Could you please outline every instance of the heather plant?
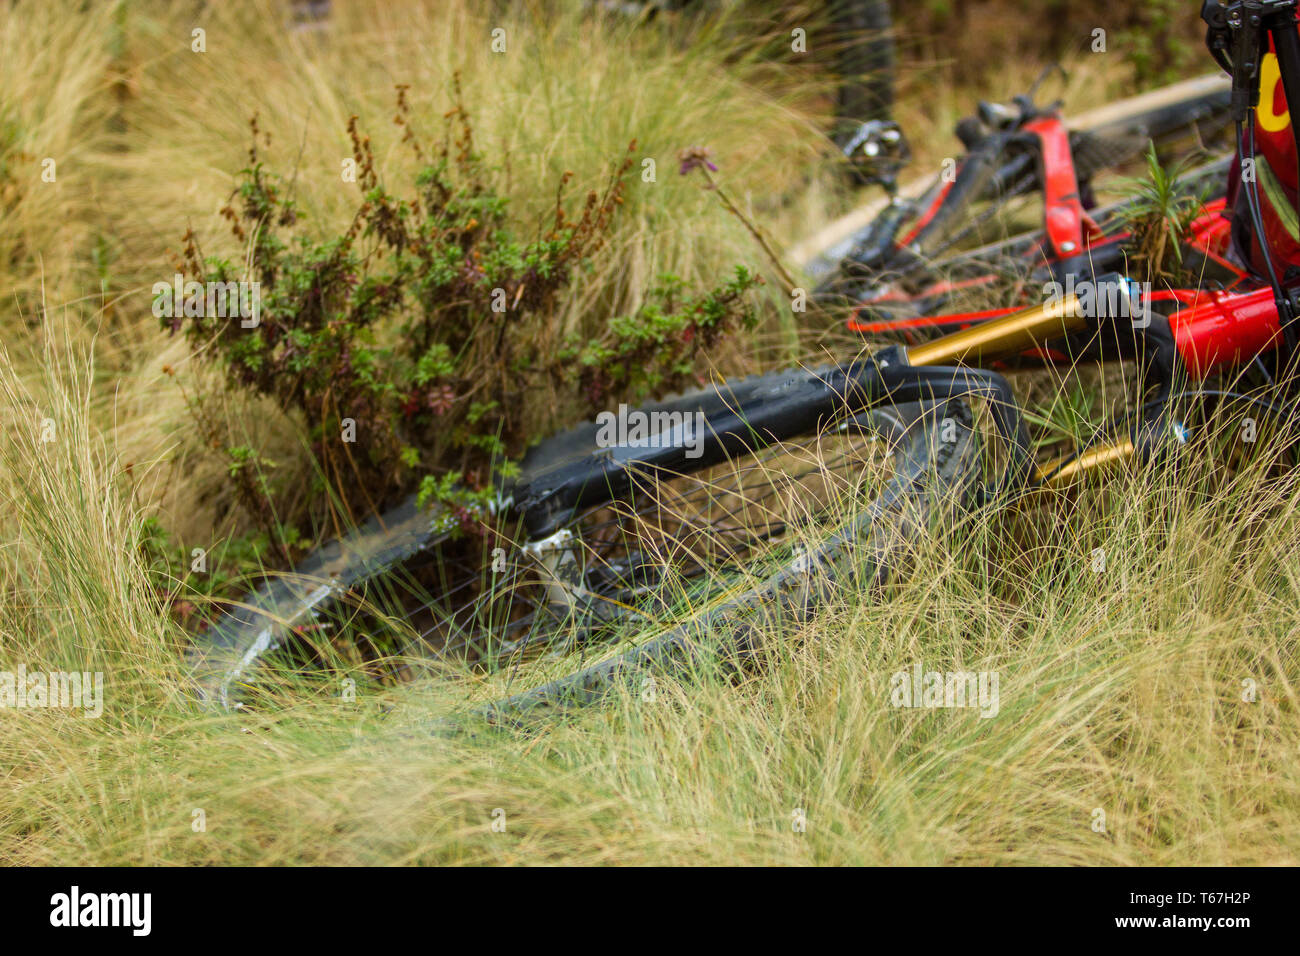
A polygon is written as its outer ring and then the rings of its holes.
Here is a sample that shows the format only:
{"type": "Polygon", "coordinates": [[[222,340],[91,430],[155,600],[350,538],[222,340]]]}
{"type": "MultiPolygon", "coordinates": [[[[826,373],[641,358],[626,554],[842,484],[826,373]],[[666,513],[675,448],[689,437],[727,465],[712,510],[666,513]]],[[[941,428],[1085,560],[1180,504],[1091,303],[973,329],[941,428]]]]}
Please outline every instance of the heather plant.
{"type": "MultiPolygon", "coordinates": [[[[259,299],[254,322],[173,301],[164,302],[163,322],[222,368],[228,386],[266,397],[300,422],[329,493],[317,496],[322,506],[336,501],[350,519],[377,510],[419,485],[424,500],[465,528],[481,517],[493,483],[534,440],[524,411],[539,399],[590,412],[615,402],[640,400],[694,382],[704,355],[725,336],[756,321],[751,292],[761,280],[742,266],[714,289],[691,290],[677,277],[663,274],[632,315],[612,316],[592,336],[561,328],[560,305],[605,241],[623,200],[636,142],[614,162],[603,188],[589,191],[576,211],[571,208],[569,173],[557,185],[553,208],[542,223],[521,224],[496,186],[501,173],[475,144],[473,124],[456,86],[455,103],[443,118],[441,135],[427,145],[415,131],[404,87],[397,87],[396,121],[421,170],[405,190],[383,180],[372,145],[354,115],[347,127],[353,153],[342,174],[356,185],[360,200],[347,228],[338,236],[313,233],[294,199],[294,182],[274,170],[264,153],[270,141],[254,116],[248,161],[223,215],[244,251],[243,261],[204,256],[199,237],[187,231],[176,269],[188,284],[255,284],[259,299]]],[[[276,533],[274,462],[222,431],[229,428],[196,398],[189,402],[206,445],[224,451],[246,507],[268,533],[276,533]]]]}

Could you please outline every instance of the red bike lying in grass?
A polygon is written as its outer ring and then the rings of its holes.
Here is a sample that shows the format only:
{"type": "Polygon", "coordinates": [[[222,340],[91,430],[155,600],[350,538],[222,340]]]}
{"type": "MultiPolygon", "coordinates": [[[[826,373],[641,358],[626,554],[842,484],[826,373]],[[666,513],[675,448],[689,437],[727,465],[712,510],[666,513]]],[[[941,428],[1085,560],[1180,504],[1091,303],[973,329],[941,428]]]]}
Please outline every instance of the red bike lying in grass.
{"type": "MultiPolygon", "coordinates": [[[[1300,44],[1293,0],[1206,2],[1209,45],[1233,78],[1199,117],[1235,125],[1239,154],[1164,190],[1170,198],[1219,176],[1230,190],[1186,217],[1179,247],[1195,284],[1160,286],[1128,276],[1128,259],[1158,260],[1132,216],[1093,206],[1079,154],[1105,152],[1106,139],[1082,140],[1026,96],[1012,109],[985,108],[958,176],[919,202],[894,201],[820,291],[825,302],[853,302],[852,330],[897,341],[838,364],[776,372],[617,412],[543,441],[506,480],[473,548],[455,525],[409,501],[314,554],[293,572],[267,582],[206,635],[197,676],[203,695],[230,707],[257,701],[305,666],[340,666],[339,646],[380,648],[367,665],[372,675],[395,676],[422,666],[461,683],[488,719],[505,720],[593,699],[632,678],[747,659],[769,639],[809,620],[840,589],[871,589],[964,508],[1002,506],[1036,487],[1061,487],[1120,463],[1175,458],[1208,437],[1212,412],[1229,405],[1283,440],[1253,446],[1293,463],[1291,379],[1296,347],[1293,254],[1297,173],[1294,129],[1287,125],[1290,147],[1257,151],[1256,128],[1276,135],[1284,91],[1300,94],[1300,44]],[[1047,459],[1032,447],[1027,420],[1003,370],[1027,362],[1076,363],[1084,359],[1136,361],[1137,391],[1127,410],[1065,455],[1047,459]],[[1045,196],[1045,230],[939,257],[935,250],[971,225],[973,200],[1038,190],[1045,196]],[[1015,305],[947,315],[926,314],[924,305],[956,301],[973,290],[1010,296],[1015,305]]],[[[901,135],[870,123],[849,149],[875,158],[901,152],[901,135]]]]}

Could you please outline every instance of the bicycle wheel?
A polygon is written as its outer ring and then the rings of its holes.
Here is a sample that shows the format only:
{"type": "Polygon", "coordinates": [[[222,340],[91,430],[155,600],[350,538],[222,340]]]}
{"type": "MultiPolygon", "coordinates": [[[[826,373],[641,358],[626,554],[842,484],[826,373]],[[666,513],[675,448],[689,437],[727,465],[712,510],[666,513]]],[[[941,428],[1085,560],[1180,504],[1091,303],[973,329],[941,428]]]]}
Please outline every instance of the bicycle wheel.
{"type": "MultiPolygon", "coordinates": [[[[546,713],[594,702],[614,687],[640,676],[687,673],[713,662],[736,668],[769,645],[769,639],[785,637],[815,616],[838,593],[859,593],[882,583],[898,570],[913,546],[976,487],[979,467],[969,410],[960,402],[902,405],[870,412],[870,428],[890,436],[893,472],[871,496],[856,494],[857,505],[848,513],[834,511],[817,526],[817,517],[809,512],[806,531],[794,537],[762,535],[769,547],[764,554],[710,569],[696,590],[683,590],[656,620],[628,620],[600,644],[569,648],[521,674],[510,673],[500,688],[511,693],[476,709],[476,716],[491,723],[522,723],[546,713]]],[[[777,521],[780,530],[789,527],[789,518],[777,521]]]]}
{"type": "MultiPolygon", "coordinates": [[[[961,402],[949,401],[839,414],[798,435],[691,470],[639,469],[623,493],[570,508],[539,535],[518,513],[496,521],[492,538],[468,556],[411,501],[318,551],[292,572],[265,583],[202,640],[195,672],[201,697],[230,708],[247,703],[271,674],[297,671],[342,640],[394,647],[451,679],[473,670],[508,699],[493,714],[591,698],[632,666],[688,659],[694,647],[690,620],[738,618],[742,604],[755,614],[802,621],[835,582],[874,580],[887,575],[941,511],[963,499],[975,482],[978,465],[969,411],[961,402]]],[[[818,372],[784,372],[718,386],[634,411],[648,413],[690,410],[710,421],[772,405],[795,407],[818,372]]],[[[572,464],[620,451],[599,446],[590,423],[546,441],[523,460],[523,473],[506,491],[529,495],[572,464]]],[[[752,622],[723,639],[733,650],[750,646],[756,633],[752,622]]]]}

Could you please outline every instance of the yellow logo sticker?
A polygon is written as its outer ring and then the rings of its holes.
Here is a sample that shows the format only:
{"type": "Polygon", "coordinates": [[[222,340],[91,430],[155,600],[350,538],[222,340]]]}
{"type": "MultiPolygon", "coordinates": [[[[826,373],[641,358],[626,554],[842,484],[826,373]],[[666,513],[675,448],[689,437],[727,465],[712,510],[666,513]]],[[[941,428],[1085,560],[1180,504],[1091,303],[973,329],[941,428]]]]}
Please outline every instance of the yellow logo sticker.
{"type": "Polygon", "coordinates": [[[1257,114],[1260,127],[1266,132],[1275,133],[1286,129],[1291,123],[1289,108],[1278,114],[1274,112],[1275,93],[1280,79],[1280,71],[1276,55],[1270,52],[1266,54],[1261,65],[1261,76],[1260,80],[1261,90],[1257,114]]]}

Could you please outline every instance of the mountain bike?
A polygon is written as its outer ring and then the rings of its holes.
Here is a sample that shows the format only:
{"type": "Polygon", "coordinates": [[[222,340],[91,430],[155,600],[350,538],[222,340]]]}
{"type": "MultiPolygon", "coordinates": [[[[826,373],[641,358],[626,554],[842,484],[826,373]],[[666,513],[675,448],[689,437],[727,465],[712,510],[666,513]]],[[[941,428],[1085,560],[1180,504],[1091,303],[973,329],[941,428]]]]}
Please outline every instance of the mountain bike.
{"type": "MultiPolygon", "coordinates": [[[[1212,437],[1208,423],[1216,407],[1234,403],[1280,431],[1278,468],[1296,464],[1295,401],[1285,385],[1295,370],[1295,288],[1239,271],[1231,287],[1203,286],[1150,292],[1126,275],[1081,266],[1036,303],[1004,310],[928,340],[870,350],[840,363],[755,376],[618,412],[558,434],[528,452],[515,476],[503,480],[475,548],[465,549],[465,524],[421,509],[414,499],[326,546],[290,573],[268,581],[206,635],[194,671],[201,696],[228,707],[256,706],[272,676],[325,660],[332,645],[393,633],[402,647],[400,669],[415,661],[465,687],[489,722],[518,722],[600,698],[612,688],[661,673],[741,664],[764,651],[764,641],[806,623],[841,590],[864,592],[883,584],[912,558],[916,545],[972,510],[1002,507],[1035,488],[1059,488],[1123,465],[1175,460],[1212,437]],[[1033,452],[1025,414],[1006,376],[995,367],[1029,351],[1060,355],[1069,360],[1133,361],[1140,380],[1135,404],[1071,452],[1045,461],[1033,452]],[[1269,389],[1245,393],[1215,381],[1253,368],[1269,389]]],[[[1296,32],[1293,1],[1273,3],[1258,24],[1244,29],[1207,7],[1211,41],[1226,36],[1242,58],[1270,35],[1296,32]]],[[[1224,257],[1228,238],[1220,200],[1206,208],[1188,245],[1224,257]]],[[[1234,71],[1233,119],[1239,126],[1251,118],[1249,71],[1234,71]]],[[[1281,68],[1300,81],[1300,43],[1281,68]]]]}
{"type": "MultiPolygon", "coordinates": [[[[890,319],[907,329],[907,320],[944,309],[964,291],[1007,278],[1022,280],[1066,275],[1084,261],[1115,252],[1119,238],[1115,205],[1098,207],[1096,182],[1153,148],[1159,161],[1166,164],[1189,155],[1207,157],[1230,150],[1229,84],[1217,76],[1202,77],[1092,113],[1067,124],[1058,101],[1040,105],[1035,98],[1053,70],[1049,69],[1025,92],[1004,103],[980,102],[975,114],[957,123],[956,134],[966,152],[922,187],[905,194],[898,185],[898,173],[909,157],[906,139],[895,123],[876,121],[863,124],[844,152],[863,182],[881,185],[889,198],[866,223],[814,255],[807,255],[803,270],[818,281],[812,296],[826,305],[853,304],[871,331],[888,332],[890,319]],[[1024,225],[1029,205],[1041,202],[1040,230],[1027,230],[1024,225]]],[[[1199,179],[1215,183],[1224,169],[1209,164],[1199,179]]]]}

